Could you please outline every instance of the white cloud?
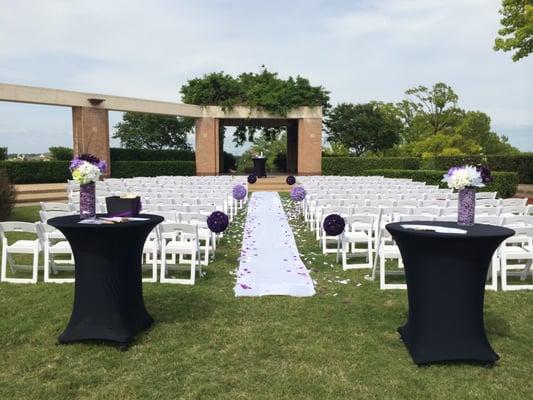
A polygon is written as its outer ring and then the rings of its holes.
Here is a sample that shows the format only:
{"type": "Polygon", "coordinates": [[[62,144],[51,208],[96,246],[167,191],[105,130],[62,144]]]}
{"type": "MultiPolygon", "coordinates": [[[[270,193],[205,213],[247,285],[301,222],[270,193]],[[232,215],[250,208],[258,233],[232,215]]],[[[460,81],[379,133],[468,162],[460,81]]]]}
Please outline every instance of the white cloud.
{"type": "MultiPolygon", "coordinates": [[[[263,64],[285,76],[300,74],[329,89],[334,103],[341,101],[359,102],[371,100],[399,101],[408,87],[442,81],[451,85],[459,95],[462,107],[487,111],[497,127],[533,126],[533,103],[532,58],[513,64],[509,54],[496,53],[491,49],[499,23],[499,0],[424,0],[333,1],[317,0],[278,1],[214,0],[198,2],[163,0],[143,1],[105,0],[77,1],[46,0],[8,1],[0,1],[0,81],[175,101],[179,99],[179,87],[189,79],[207,72],[223,70],[233,74],[257,69],[263,64]]],[[[43,117],[24,118],[22,113],[11,113],[12,107],[27,110],[26,106],[0,104],[0,124],[12,131],[24,125],[32,136],[46,129],[42,122],[69,132],[70,120],[59,120],[64,116],[40,108],[35,112],[43,117]]],[[[49,135],[48,144],[38,140],[36,146],[50,147],[58,137],[49,135]]],[[[0,130],[0,145],[8,139],[0,130]]],[[[9,139],[10,147],[17,147],[17,139],[9,139]]],[[[520,145],[527,147],[522,138],[520,145]]]]}

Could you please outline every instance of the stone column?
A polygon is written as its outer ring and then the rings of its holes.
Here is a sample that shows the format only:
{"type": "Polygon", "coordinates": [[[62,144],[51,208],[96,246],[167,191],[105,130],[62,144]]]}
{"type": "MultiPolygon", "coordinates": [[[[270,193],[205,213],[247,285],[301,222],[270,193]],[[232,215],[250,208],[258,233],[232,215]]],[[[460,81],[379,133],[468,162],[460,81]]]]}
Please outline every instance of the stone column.
{"type": "Polygon", "coordinates": [[[322,141],[322,118],[303,118],[298,120],[298,158],[297,162],[298,166],[298,175],[321,175],[322,141]]]}
{"type": "Polygon", "coordinates": [[[90,153],[105,161],[108,166],[108,170],[105,176],[110,176],[111,171],[110,154],[109,121],[108,110],[99,108],[89,107],[72,107],[73,127],[73,151],[75,156],[85,153],[90,153]]]}
{"type": "Polygon", "coordinates": [[[195,127],[196,133],[195,145],[196,163],[196,175],[218,175],[220,170],[220,146],[219,142],[220,138],[219,131],[219,120],[216,118],[197,118],[195,127]]]}
{"type": "Polygon", "coordinates": [[[292,122],[287,125],[287,153],[286,155],[287,159],[287,163],[286,167],[288,173],[293,174],[297,174],[298,150],[298,128],[297,123],[296,121],[292,122]]]}

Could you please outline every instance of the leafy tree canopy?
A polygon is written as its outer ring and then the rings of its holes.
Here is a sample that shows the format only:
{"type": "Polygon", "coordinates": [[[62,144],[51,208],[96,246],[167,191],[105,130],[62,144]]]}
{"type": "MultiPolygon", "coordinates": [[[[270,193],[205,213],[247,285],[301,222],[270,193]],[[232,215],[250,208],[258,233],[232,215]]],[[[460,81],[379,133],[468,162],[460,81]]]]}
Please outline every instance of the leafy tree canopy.
{"type": "Polygon", "coordinates": [[[300,76],[290,77],[286,80],[279,78],[277,73],[268,71],[263,65],[259,73],[243,73],[235,77],[222,72],[206,74],[201,78],[191,79],[181,87],[182,101],[189,104],[206,105],[218,105],[227,110],[237,106],[245,106],[259,108],[278,115],[285,116],[291,109],[302,106],[322,106],[326,111],[329,107],[329,92],[320,86],[311,86],[309,80],[300,76]]]}
{"type": "Polygon", "coordinates": [[[379,103],[355,104],[345,103],[341,103],[330,112],[325,122],[327,133],[327,140],[332,143],[341,144],[357,157],[369,152],[380,152],[390,148],[399,143],[400,138],[399,133],[402,127],[401,120],[391,113],[387,112],[387,108],[379,103]]]}
{"type": "Polygon", "coordinates": [[[194,119],[132,112],[126,112],[123,116],[123,120],[115,126],[116,130],[112,138],[120,138],[122,147],[136,149],[161,149],[168,148],[185,150],[190,148],[187,142],[187,134],[192,132],[194,125],[194,119]]]}
{"type": "Polygon", "coordinates": [[[498,30],[498,36],[495,40],[494,50],[501,50],[505,52],[511,51],[515,51],[511,59],[515,62],[526,57],[533,52],[533,0],[503,0],[501,9],[499,11],[502,16],[500,21],[502,28],[498,30]]]}
{"type": "Polygon", "coordinates": [[[466,138],[458,134],[446,134],[441,132],[434,135],[429,136],[422,139],[402,146],[394,151],[389,153],[389,155],[394,155],[417,156],[424,158],[428,158],[436,156],[453,156],[466,154],[473,155],[482,154],[482,148],[478,143],[471,139],[466,138]]]}

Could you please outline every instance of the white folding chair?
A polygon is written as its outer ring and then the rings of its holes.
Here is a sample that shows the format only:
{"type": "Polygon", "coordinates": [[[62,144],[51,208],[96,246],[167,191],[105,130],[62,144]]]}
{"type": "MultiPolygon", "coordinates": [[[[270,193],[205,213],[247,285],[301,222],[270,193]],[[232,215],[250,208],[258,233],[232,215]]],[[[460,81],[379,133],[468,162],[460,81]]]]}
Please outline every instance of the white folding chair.
{"type": "Polygon", "coordinates": [[[501,272],[502,290],[506,291],[517,290],[533,290],[533,276],[531,267],[533,262],[533,227],[514,227],[515,235],[504,242],[500,248],[501,272]],[[510,284],[508,278],[514,275],[518,275],[521,281],[526,281],[528,275],[532,275],[532,284],[510,284]],[[524,261],[526,264],[512,264],[508,262],[512,260],[517,261],[524,261]]]}
{"type": "Polygon", "coordinates": [[[68,203],[50,202],[40,202],[41,210],[44,211],[59,211],[71,213],[75,211],[73,206],[72,205],[68,203]]]}
{"type": "Polygon", "coordinates": [[[37,235],[37,230],[35,224],[31,223],[10,221],[10,222],[0,222],[0,237],[2,240],[2,255],[0,276],[0,280],[5,282],[20,283],[36,283],[38,279],[38,267],[40,248],[39,239],[24,239],[16,240],[13,244],[8,244],[6,233],[10,232],[15,233],[25,233],[37,235]],[[27,266],[16,265],[12,255],[16,254],[33,254],[32,274],[32,278],[15,278],[7,277],[7,264],[9,263],[11,272],[15,272],[20,267],[24,268],[27,266]]]}
{"type": "MultiPolygon", "coordinates": [[[[160,282],[165,283],[185,284],[194,285],[196,272],[198,268],[201,274],[199,242],[198,235],[198,226],[196,225],[177,223],[159,224],[161,234],[173,232],[175,234],[173,239],[169,241],[161,240],[161,273],[160,282]],[[190,278],[186,279],[167,277],[167,254],[175,254],[179,256],[178,259],[185,261],[185,256],[190,256],[190,278]]],[[[176,263],[173,267],[180,267],[176,263]]]]}
{"type": "Polygon", "coordinates": [[[343,270],[351,269],[372,268],[373,262],[373,255],[372,234],[374,223],[374,216],[370,215],[357,215],[353,216],[344,217],[345,223],[345,231],[339,235],[338,241],[337,262],[339,262],[339,253],[341,253],[343,270]],[[364,255],[367,263],[348,263],[348,259],[350,255],[360,256],[364,255]],[[356,246],[364,244],[366,248],[360,248],[356,246]]]}
{"type": "Polygon", "coordinates": [[[73,278],[53,278],[50,273],[52,269],[54,276],[58,271],[60,269],[67,269],[71,271],[74,271],[72,248],[67,240],[57,240],[55,234],[57,229],[45,223],[37,222],[36,225],[38,235],[44,255],[44,282],[55,283],[71,283],[76,280],[73,278]],[[70,255],[69,266],[65,268],[64,262],[59,265],[54,258],[55,255],[70,255]]]}

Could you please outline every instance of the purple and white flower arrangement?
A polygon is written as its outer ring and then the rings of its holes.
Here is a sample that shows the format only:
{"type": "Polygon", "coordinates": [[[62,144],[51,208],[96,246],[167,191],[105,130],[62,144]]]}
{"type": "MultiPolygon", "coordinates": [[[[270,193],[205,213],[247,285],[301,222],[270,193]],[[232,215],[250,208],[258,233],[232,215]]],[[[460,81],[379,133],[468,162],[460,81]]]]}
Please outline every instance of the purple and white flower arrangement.
{"type": "Polygon", "coordinates": [[[482,166],[477,167],[469,165],[463,166],[455,166],[449,169],[447,173],[443,175],[442,182],[446,182],[449,188],[457,190],[461,190],[468,188],[484,187],[486,183],[489,183],[492,179],[489,168],[482,166]]]}
{"type": "Polygon", "coordinates": [[[247,193],[247,190],[245,186],[240,184],[238,184],[234,186],[232,191],[233,195],[233,198],[236,200],[242,200],[246,197],[247,193]]]}
{"type": "Polygon", "coordinates": [[[90,154],[82,154],[71,161],[69,167],[74,180],[81,185],[84,185],[98,181],[103,173],[107,170],[107,166],[105,162],[90,154]]]}

